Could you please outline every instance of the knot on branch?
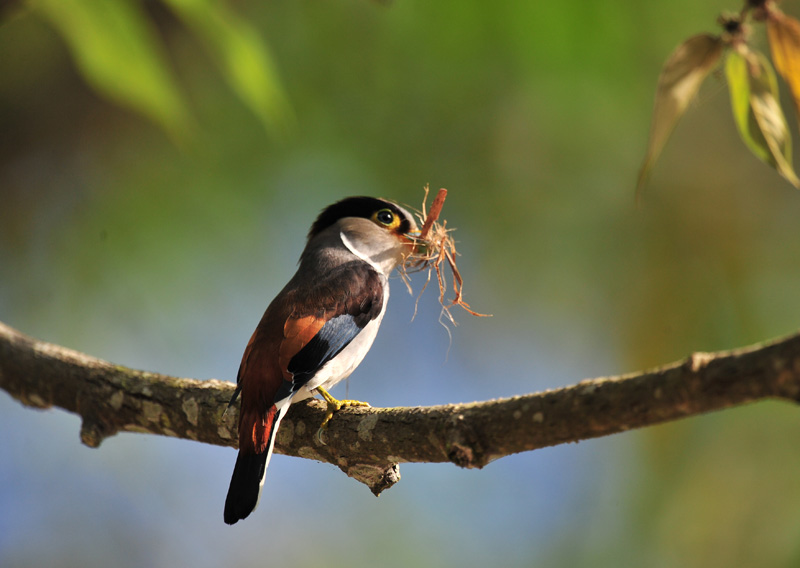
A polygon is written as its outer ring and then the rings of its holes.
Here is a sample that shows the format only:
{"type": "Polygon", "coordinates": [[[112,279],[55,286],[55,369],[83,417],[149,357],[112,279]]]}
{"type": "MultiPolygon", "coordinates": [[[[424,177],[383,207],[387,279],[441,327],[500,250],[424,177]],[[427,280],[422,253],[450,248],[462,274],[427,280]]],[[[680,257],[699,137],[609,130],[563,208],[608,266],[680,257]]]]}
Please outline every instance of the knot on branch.
{"type": "Polygon", "coordinates": [[[390,488],[400,480],[399,464],[394,463],[387,466],[364,464],[358,464],[345,468],[341,468],[348,476],[361,482],[368,486],[373,494],[377,497],[385,490],[390,488]]]}
{"type": "Polygon", "coordinates": [[[714,360],[714,354],[705,352],[695,352],[690,354],[686,361],[686,365],[689,371],[696,374],[703,370],[710,362],[714,360]]]}
{"type": "Polygon", "coordinates": [[[116,430],[112,426],[93,416],[87,415],[83,417],[80,432],[80,439],[83,444],[91,448],[98,448],[104,439],[112,436],[116,434],[116,430]]]}
{"type": "Polygon", "coordinates": [[[800,357],[795,357],[781,365],[776,365],[778,373],[775,379],[775,387],[779,396],[792,400],[797,403],[800,403],[800,357]]]}
{"type": "Polygon", "coordinates": [[[465,420],[464,414],[459,413],[452,416],[448,421],[448,430],[446,438],[446,450],[449,461],[462,468],[482,468],[487,462],[483,448],[477,433],[469,422],[465,420]]]}

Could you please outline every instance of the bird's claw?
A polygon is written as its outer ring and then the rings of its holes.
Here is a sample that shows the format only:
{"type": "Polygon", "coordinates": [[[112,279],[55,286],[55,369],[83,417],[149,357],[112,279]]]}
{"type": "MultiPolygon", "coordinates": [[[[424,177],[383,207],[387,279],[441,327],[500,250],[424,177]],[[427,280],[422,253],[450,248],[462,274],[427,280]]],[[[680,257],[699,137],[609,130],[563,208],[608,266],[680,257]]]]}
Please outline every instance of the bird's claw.
{"type": "Polygon", "coordinates": [[[337,400],[324,389],[318,386],[317,390],[319,393],[325,400],[328,406],[326,414],[321,424],[316,436],[318,441],[321,445],[326,445],[322,438],[323,431],[327,429],[329,421],[333,418],[334,414],[343,408],[348,407],[370,407],[369,403],[355,400],[337,400]]]}

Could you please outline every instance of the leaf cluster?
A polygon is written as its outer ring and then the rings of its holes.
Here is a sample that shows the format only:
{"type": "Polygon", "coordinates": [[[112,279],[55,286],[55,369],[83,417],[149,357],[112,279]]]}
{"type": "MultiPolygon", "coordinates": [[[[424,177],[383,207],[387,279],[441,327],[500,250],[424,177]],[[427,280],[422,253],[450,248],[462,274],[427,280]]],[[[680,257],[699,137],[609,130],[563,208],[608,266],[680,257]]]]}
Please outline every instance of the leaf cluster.
{"type": "Polygon", "coordinates": [[[689,38],[677,47],[664,64],[657,85],[649,142],[636,187],[639,195],[650,172],[678,121],[694,98],[705,79],[723,60],[735,123],[745,144],[759,159],[768,164],[799,190],[800,182],[792,164],[792,143],[790,130],[780,103],[776,74],[768,58],[751,44],[751,24],[765,24],[773,63],[790,90],[798,119],[800,120],[800,22],[780,10],[777,0],[747,0],[740,13],[723,15],[717,20],[722,29],[720,35],[700,34],[689,38]]]}

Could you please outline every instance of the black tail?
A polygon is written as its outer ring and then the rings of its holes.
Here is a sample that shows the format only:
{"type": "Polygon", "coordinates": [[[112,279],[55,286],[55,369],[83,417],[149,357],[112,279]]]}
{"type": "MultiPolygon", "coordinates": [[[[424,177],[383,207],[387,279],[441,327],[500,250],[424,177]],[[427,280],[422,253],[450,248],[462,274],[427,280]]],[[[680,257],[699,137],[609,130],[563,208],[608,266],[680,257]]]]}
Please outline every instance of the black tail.
{"type": "Polygon", "coordinates": [[[269,452],[264,452],[260,454],[255,454],[239,452],[233,473],[224,508],[224,522],[231,525],[242,519],[246,518],[257,506],[259,499],[269,452]]]}

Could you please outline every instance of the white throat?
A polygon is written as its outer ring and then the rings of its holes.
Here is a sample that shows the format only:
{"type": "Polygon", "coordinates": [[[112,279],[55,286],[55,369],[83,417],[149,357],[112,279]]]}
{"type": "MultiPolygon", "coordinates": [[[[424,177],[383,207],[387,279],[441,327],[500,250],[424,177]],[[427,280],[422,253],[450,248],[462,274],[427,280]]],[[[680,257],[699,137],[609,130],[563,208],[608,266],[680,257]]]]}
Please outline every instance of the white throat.
{"type": "Polygon", "coordinates": [[[354,255],[368,264],[380,274],[386,276],[386,271],[384,267],[377,263],[362,252],[358,250],[355,246],[345,234],[344,232],[340,231],[340,238],[345,247],[354,255]]]}

